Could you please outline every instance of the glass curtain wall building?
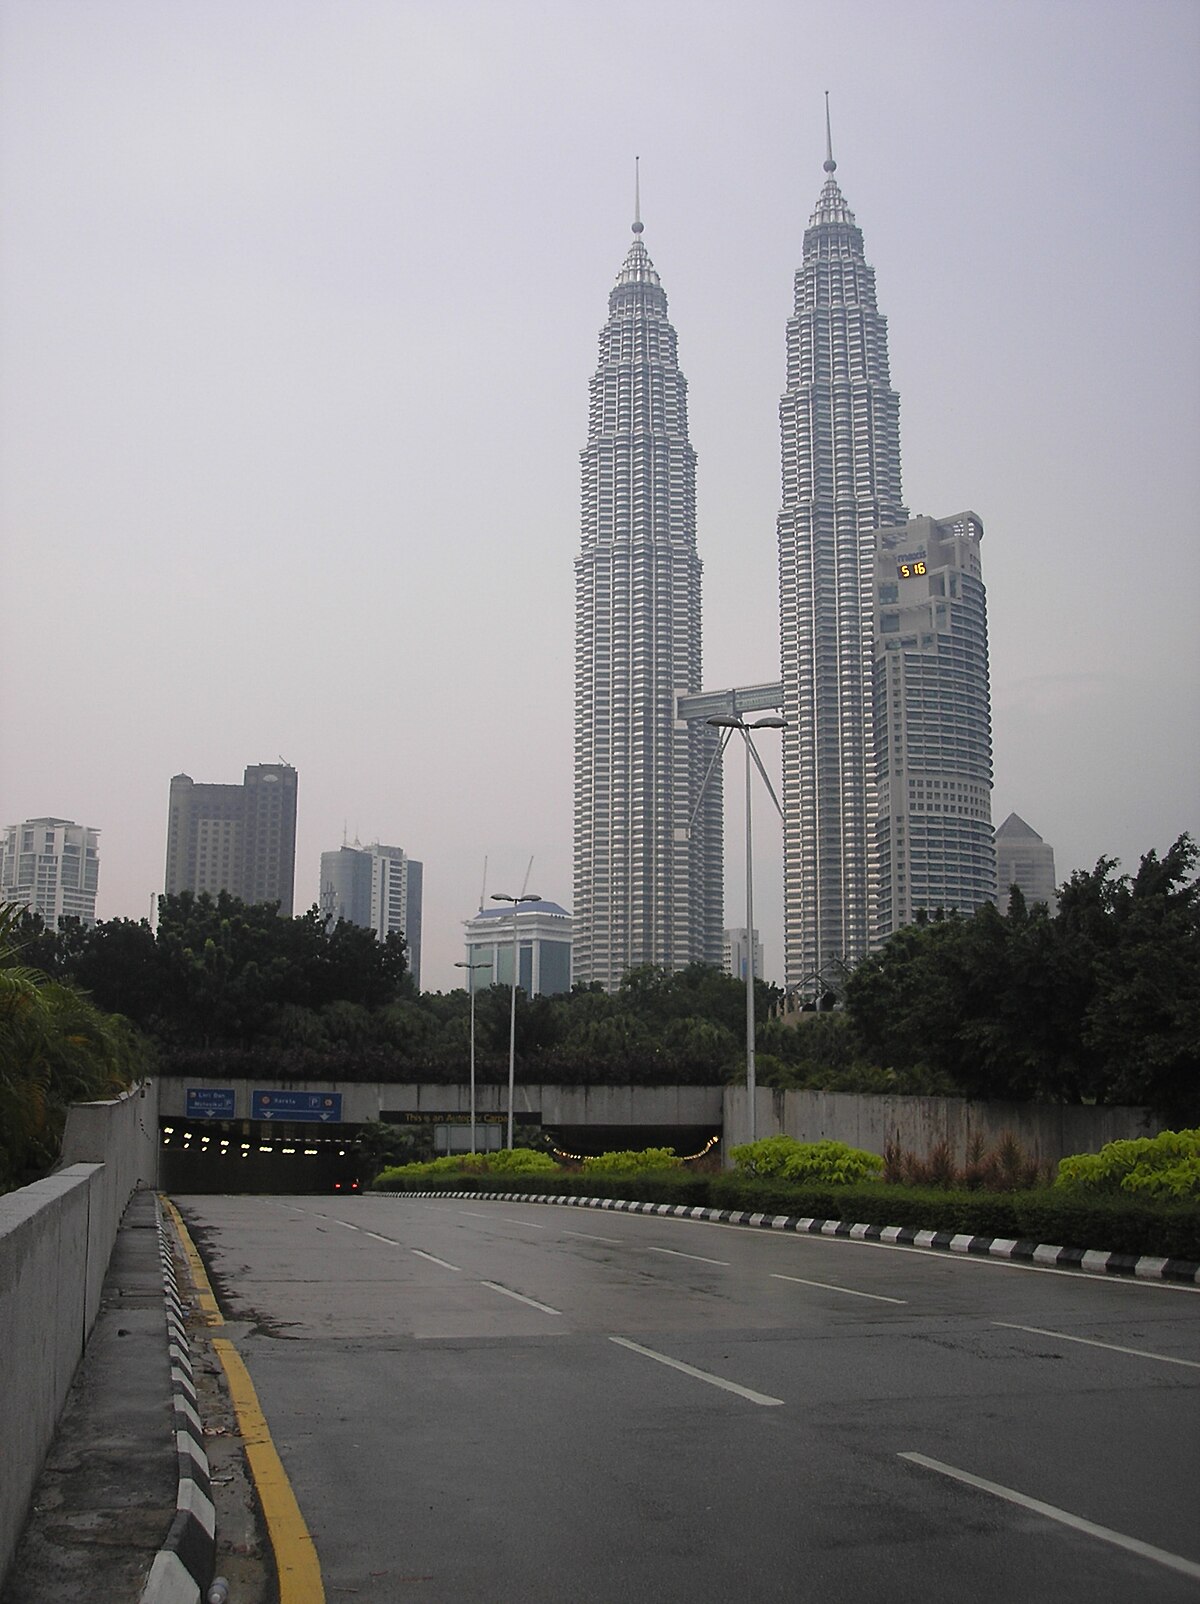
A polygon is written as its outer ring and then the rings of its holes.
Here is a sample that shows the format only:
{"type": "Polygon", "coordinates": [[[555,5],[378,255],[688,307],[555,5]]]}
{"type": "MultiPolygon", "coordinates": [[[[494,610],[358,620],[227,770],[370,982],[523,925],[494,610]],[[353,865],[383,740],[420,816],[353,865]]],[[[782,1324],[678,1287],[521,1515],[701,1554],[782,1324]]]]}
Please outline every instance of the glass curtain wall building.
{"type": "Polygon", "coordinates": [[[863,237],[834,177],[837,165],[827,151],[826,180],[804,236],[802,263],[794,278],[794,312],[787,326],[787,388],[781,400],[782,506],[778,521],[783,712],[789,724],[783,734],[785,971],[788,987],[805,990],[831,965],[853,963],[868,950],[870,930],[869,838],[874,809],[871,736],[875,530],[907,521],[901,490],[898,395],[890,384],[886,320],[877,308],[873,269],[865,262],[863,237]]]}
{"type": "Polygon", "coordinates": [[[666,295],[643,241],[640,214],[633,224],[634,238],[609,298],[609,317],[600,334],[598,366],[590,384],[588,440],[582,454],[582,539],[576,569],[574,980],[614,989],[631,967],[651,963],[675,970],[695,961],[721,965],[723,919],[722,800],[719,767],[708,775],[717,744],[716,731],[675,721],[675,696],[701,687],[701,566],[695,538],[695,455],[688,438],[686,381],[678,366],[676,333],[668,319],[666,295]]]}
{"type": "Polygon", "coordinates": [[[997,869],[991,818],[992,755],[986,607],[980,552],[983,529],[977,514],[965,512],[943,521],[921,516],[900,527],[881,530],[876,541],[874,719],[876,811],[872,839],[872,945],[877,945],[921,911],[956,910],[966,914],[996,899],[997,869]]]}

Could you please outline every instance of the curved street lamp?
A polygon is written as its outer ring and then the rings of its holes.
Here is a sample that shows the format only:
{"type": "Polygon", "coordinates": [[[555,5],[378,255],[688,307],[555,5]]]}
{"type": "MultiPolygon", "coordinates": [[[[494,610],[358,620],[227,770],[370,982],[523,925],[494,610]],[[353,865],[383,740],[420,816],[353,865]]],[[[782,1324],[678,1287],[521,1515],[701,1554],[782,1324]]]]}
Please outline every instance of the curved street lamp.
{"type": "Polygon", "coordinates": [[[489,970],[493,967],[491,962],[467,962],[457,962],[454,966],[468,971],[468,985],[470,1000],[470,1063],[469,1096],[471,1135],[471,1155],[476,1154],[476,1072],[475,1049],[475,993],[474,972],[478,970],[489,970]]]}
{"type": "Polygon", "coordinates": [[[749,724],[741,717],[718,715],[705,720],[709,725],[723,729],[740,730],[745,746],[746,924],[747,953],[746,976],[746,1077],[748,1108],[748,1138],[751,1143],[756,1140],[756,1089],[753,907],[751,797],[751,757],[766,777],[752,743],[750,731],[758,729],[785,729],[788,721],[778,716],[768,716],[749,724]]]}
{"type": "Polygon", "coordinates": [[[513,1146],[513,1113],[515,1070],[515,1044],[516,998],[518,978],[517,916],[520,904],[541,901],[540,894],[524,894],[512,896],[506,894],[492,893],[491,899],[511,904],[513,937],[508,1088],[507,1136],[506,1146],[510,1151],[513,1146]]]}

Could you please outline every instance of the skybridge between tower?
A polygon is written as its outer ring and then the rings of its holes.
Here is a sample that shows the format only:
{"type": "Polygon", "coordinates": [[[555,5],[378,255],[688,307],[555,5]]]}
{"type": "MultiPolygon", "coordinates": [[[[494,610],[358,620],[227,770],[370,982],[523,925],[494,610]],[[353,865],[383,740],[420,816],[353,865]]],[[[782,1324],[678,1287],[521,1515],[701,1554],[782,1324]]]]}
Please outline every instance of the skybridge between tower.
{"type": "Polygon", "coordinates": [[[781,709],[783,704],[783,689],[781,681],[696,693],[676,693],[675,704],[676,721],[680,723],[702,723],[713,717],[740,717],[748,713],[781,709]]]}

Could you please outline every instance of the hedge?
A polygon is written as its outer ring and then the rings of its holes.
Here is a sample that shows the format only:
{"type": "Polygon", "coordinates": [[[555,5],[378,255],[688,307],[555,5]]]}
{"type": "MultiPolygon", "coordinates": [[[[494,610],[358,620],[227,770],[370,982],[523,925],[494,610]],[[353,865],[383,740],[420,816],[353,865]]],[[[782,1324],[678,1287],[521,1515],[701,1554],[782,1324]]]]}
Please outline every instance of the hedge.
{"type": "Polygon", "coordinates": [[[1073,1248],[1200,1261],[1200,1205],[1193,1203],[1153,1203],[1130,1197],[1078,1197],[1048,1187],[1028,1192],[991,1193],[873,1184],[846,1186],[800,1187],[775,1178],[753,1178],[731,1173],[708,1175],[668,1170],[631,1176],[571,1174],[508,1177],[465,1174],[386,1188],[392,1190],[503,1192],[561,1196],[587,1196],[844,1221],[883,1226],[903,1226],[985,1237],[1010,1238],[1073,1248]]]}

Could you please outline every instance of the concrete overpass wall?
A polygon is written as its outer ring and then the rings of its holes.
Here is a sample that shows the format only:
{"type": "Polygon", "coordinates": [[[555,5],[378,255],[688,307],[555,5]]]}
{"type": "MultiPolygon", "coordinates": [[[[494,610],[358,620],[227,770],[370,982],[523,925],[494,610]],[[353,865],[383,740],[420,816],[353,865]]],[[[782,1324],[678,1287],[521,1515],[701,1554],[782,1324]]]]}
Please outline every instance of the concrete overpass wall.
{"type": "Polygon", "coordinates": [[[152,1087],[144,1098],[136,1091],[114,1101],[74,1107],[69,1111],[61,1168],[52,1176],[0,1198],[0,1351],[4,1365],[4,1384],[0,1389],[0,1433],[4,1467],[0,1479],[0,1583],[11,1561],[31,1496],[99,1307],[103,1282],[124,1208],[138,1183],[154,1184],[158,1157],[157,1110],[152,1087]]]}
{"type": "MultiPolygon", "coordinates": [[[[1046,1166],[1071,1153],[1096,1151],[1109,1141],[1144,1135],[1155,1129],[1150,1111],[1143,1108],[1059,1106],[906,1096],[886,1097],[760,1088],[757,1094],[757,1129],[760,1136],[784,1133],[801,1140],[836,1139],[881,1155],[889,1138],[923,1157],[944,1140],[958,1163],[964,1162],[971,1137],[979,1134],[989,1147],[1011,1130],[1027,1156],[1046,1166]]],[[[744,1086],[565,1086],[550,1084],[515,1087],[514,1116],[538,1115],[547,1126],[680,1126],[725,1129],[725,1150],[746,1140],[748,1125],[744,1086]]],[[[252,1091],[280,1089],[341,1094],[344,1123],[371,1123],[384,1114],[468,1113],[469,1097],[467,1086],[418,1083],[276,1082],[264,1080],[210,1080],[205,1087],[234,1091],[236,1119],[250,1119],[252,1091]]],[[[164,1118],[185,1118],[187,1083],[179,1078],[161,1082],[161,1107],[164,1118]]],[[[480,1115],[506,1112],[507,1087],[490,1084],[477,1087],[477,1108],[480,1115]]]]}
{"type": "MultiPolygon", "coordinates": [[[[902,1096],[886,1097],[811,1091],[781,1091],[759,1088],[756,1100],[756,1125],[759,1138],[783,1133],[803,1141],[833,1139],[882,1156],[889,1139],[924,1158],[943,1140],[958,1164],[964,1162],[971,1139],[978,1134],[990,1149],[1007,1132],[1013,1133],[1027,1157],[1046,1167],[1071,1154],[1097,1151],[1109,1141],[1152,1135],[1159,1127],[1144,1108],[1041,1105],[946,1098],[902,1096]]],[[[725,1151],[747,1139],[747,1101],[745,1087],[724,1088],[725,1151]]]]}
{"type": "MultiPolygon", "coordinates": [[[[670,1125],[719,1127],[722,1119],[722,1086],[662,1086],[658,1087],[518,1085],[514,1093],[514,1114],[518,1123],[523,1115],[538,1114],[546,1125],[670,1125]]],[[[256,1090],[282,1090],[341,1094],[343,1123],[364,1123],[379,1120],[383,1112],[426,1113],[469,1113],[469,1089],[464,1085],[290,1081],[283,1083],[267,1078],[256,1081],[205,1079],[204,1089],[234,1091],[234,1119],[252,1120],[252,1093],[256,1090]]],[[[186,1118],[186,1095],[190,1082],[173,1078],[160,1082],[160,1109],[163,1117],[180,1120],[186,1118]]],[[[477,1111],[480,1115],[507,1112],[507,1086],[481,1084],[477,1089],[477,1111]]]]}

